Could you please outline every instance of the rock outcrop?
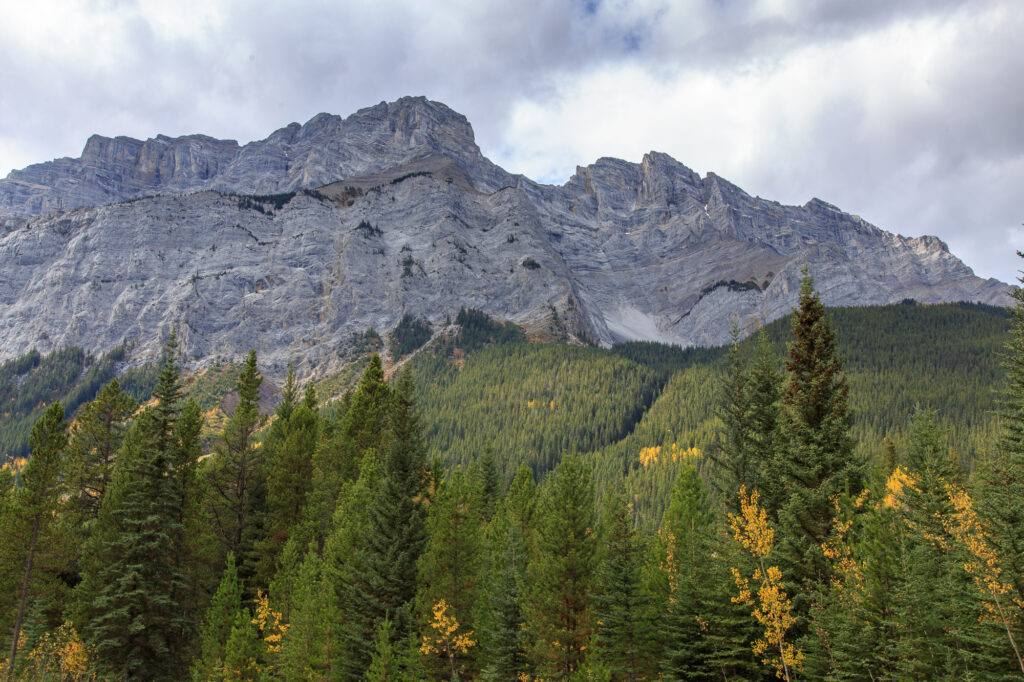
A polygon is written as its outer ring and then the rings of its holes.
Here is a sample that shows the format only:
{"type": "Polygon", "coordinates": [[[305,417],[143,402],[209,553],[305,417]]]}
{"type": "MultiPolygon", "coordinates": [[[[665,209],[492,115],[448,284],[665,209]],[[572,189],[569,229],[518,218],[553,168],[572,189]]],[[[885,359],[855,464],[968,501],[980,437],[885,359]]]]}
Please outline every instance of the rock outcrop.
{"type": "Polygon", "coordinates": [[[723,343],[735,319],[746,331],[789,312],[796,300],[801,268],[807,264],[827,305],[862,305],[914,300],[1006,303],[1007,284],[978,278],[935,237],[905,238],[877,228],[818,199],[796,208],[753,197],[712,173],[703,178],[665,154],[650,153],[638,164],[606,158],[578,171],[564,186],[545,186],[505,172],[481,156],[466,118],[420,97],[364,109],[346,119],[324,114],[277,131],[265,140],[243,146],[200,136],[147,140],[90,138],[82,157],[31,166],[0,181],[0,359],[74,343],[98,352],[130,338],[143,358],[155,356],[166,331],[177,328],[189,360],[199,366],[218,357],[239,356],[254,346],[271,371],[295,360],[303,374],[322,374],[344,360],[355,334],[371,327],[383,332],[408,313],[440,325],[465,305],[527,326],[608,343],[639,338],[696,346],[723,343]]]}

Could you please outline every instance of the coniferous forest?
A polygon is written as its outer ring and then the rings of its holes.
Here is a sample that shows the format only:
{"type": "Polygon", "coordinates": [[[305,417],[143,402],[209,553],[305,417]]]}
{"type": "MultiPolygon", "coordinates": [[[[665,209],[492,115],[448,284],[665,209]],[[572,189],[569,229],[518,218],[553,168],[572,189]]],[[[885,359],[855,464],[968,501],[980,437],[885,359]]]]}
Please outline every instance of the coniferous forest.
{"type": "Polygon", "coordinates": [[[1017,288],[1010,310],[958,304],[826,310],[806,274],[794,313],[723,349],[684,349],[641,343],[602,348],[530,342],[519,328],[464,309],[448,334],[410,317],[389,334],[393,367],[373,353],[354,363],[347,376],[301,386],[290,370],[273,411],[261,410],[262,378],[256,353],[198,379],[183,375],[173,335],[158,366],[115,372],[127,349],[95,359],[74,348],[44,357],[34,352],[0,367],[0,436],[8,461],[0,471],[0,634],[4,677],[12,680],[1013,680],[1024,676],[1024,293],[1017,288]],[[232,390],[232,409],[217,411],[214,386],[232,390]]]}

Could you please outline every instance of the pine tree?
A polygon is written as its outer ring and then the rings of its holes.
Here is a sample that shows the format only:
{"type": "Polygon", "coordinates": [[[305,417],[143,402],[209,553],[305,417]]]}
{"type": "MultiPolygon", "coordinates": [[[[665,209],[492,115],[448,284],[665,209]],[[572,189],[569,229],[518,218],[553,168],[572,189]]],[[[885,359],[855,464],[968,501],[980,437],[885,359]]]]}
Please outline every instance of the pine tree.
{"type": "Polygon", "coordinates": [[[68,438],[65,428],[63,407],[58,401],[50,405],[33,427],[29,441],[32,451],[32,455],[22,475],[22,486],[15,498],[14,513],[17,517],[15,521],[21,528],[19,545],[24,551],[21,575],[20,593],[14,624],[7,673],[8,680],[13,680],[17,656],[19,637],[28,596],[33,567],[40,538],[44,536],[58,506],[61,487],[62,461],[68,438]]]}
{"type": "Polygon", "coordinates": [[[303,403],[296,404],[297,393],[293,369],[290,365],[281,400],[275,412],[276,416],[262,445],[266,461],[267,479],[267,504],[266,537],[260,546],[260,564],[256,575],[260,583],[268,584],[276,569],[277,557],[295,527],[301,520],[312,485],[312,458],[321,430],[320,418],[316,411],[303,403]]]}
{"type": "Polygon", "coordinates": [[[97,518],[102,500],[110,486],[116,454],[122,443],[127,429],[127,423],[136,408],[135,401],[121,390],[116,378],[104,388],[96,399],[86,405],[75,420],[68,446],[68,461],[66,482],[71,499],[76,508],[80,523],[87,524],[97,518]]]}
{"type": "MultiPolygon", "coordinates": [[[[1001,432],[995,453],[978,468],[978,513],[990,530],[986,535],[991,552],[999,561],[1002,571],[1002,579],[1012,588],[1007,595],[1006,618],[1017,657],[1024,656],[1024,590],[1024,288],[1019,287],[1010,292],[1013,299],[1011,334],[1004,353],[1004,366],[1006,375],[1002,389],[999,410],[1001,432]]],[[[1018,280],[1024,285],[1024,275],[1018,280]]],[[[1024,252],[1017,253],[1024,259],[1024,252]]]]}
{"type": "Polygon", "coordinates": [[[637,537],[622,484],[605,493],[601,523],[601,559],[597,572],[594,602],[595,640],[597,650],[615,679],[632,681],[644,678],[643,672],[649,667],[648,657],[654,625],[648,620],[650,600],[641,583],[641,572],[643,552],[637,537]]]}
{"type": "Polygon", "coordinates": [[[334,589],[323,573],[320,558],[315,551],[309,551],[300,567],[295,585],[291,609],[291,620],[282,644],[281,659],[281,674],[286,679],[328,679],[332,677],[338,654],[334,640],[338,616],[334,589]]]}
{"type": "Polygon", "coordinates": [[[523,602],[525,594],[527,554],[516,524],[507,524],[502,539],[504,545],[492,564],[486,580],[486,588],[481,598],[482,605],[480,642],[483,679],[500,681],[518,679],[529,670],[528,652],[530,644],[525,625],[523,602]]]}
{"type": "Polygon", "coordinates": [[[193,663],[191,669],[191,679],[197,682],[222,679],[227,645],[239,611],[242,607],[242,591],[233,554],[229,553],[221,581],[208,606],[200,632],[199,656],[193,663]]]}
{"type": "Polygon", "coordinates": [[[580,457],[573,455],[565,458],[544,482],[536,515],[536,526],[533,540],[534,554],[528,568],[531,586],[528,624],[535,636],[535,656],[547,672],[560,679],[568,679],[583,663],[593,627],[592,611],[596,550],[594,502],[594,490],[590,470],[580,457]]]}
{"type": "Polygon", "coordinates": [[[106,528],[96,536],[103,541],[102,561],[93,563],[83,578],[83,596],[90,600],[86,630],[91,644],[96,648],[102,673],[116,677],[151,679],[182,679],[192,632],[192,614],[182,606],[189,595],[182,505],[187,498],[184,478],[193,466],[183,459],[195,451],[194,444],[182,443],[177,425],[180,390],[178,370],[173,355],[176,346],[173,337],[165,347],[156,391],[157,405],[140,414],[126,436],[115,474],[115,489],[109,494],[110,512],[100,512],[106,528]]]}
{"type": "Polygon", "coordinates": [[[387,615],[378,628],[374,641],[374,649],[368,670],[363,678],[367,682],[395,682],[408,679],[403,673],[401,656],[395,651],[393,627],[387,615]]]}
{"type": "Polygon", "coordinates": [[[779,498],[780,563],[794,598],[794,609],[801,615],[807,614],[809,589],[804,583],[823,584],[827,577],[827,565],[821,546],[830,533],[833,515],[833,499],[844,492],[856,497],[862,487],[862,467],[853,455],[853,441],[850,435],[851,419],[848,407],[849,389],[835,345],[835,336],[806,268],[799,294],[799,305],[792,322],[794,341],[790,343],[786,382],[781,401],[780,427],[782,443],[768,490],[783,491],[779,498]]]}
{"type": "MultiPolygon", "coordinates": [[[[481,489],[458,469],[441,485],[432,498],[426,523],[427,539],[425,549],[418,562],[419,588],[416,601],[416,612],[422,624],[428,624],[435,605],[442,600],[449,606],[448,615],[459,623],[461,632],[476,630],[472,613],[479,588],[482,546],[481,512],[477,505],[481,489]]],[[[455,663],[461,674],[473,674],[475,668],[470,652],[460,652],[455,663]]],[[[448,668],[450,662],[445,656],[436,670],[442,671],[448,668]]]]}
{"type": "Polygon", "coordinates": [[[375,353],[363,374],[356,390],[347,395],[344,413],[336,427],[323,429],[324,435],[314,453],[312,488],[308,496],[307,517],[319,545],[331,532],[330,524],[342,484],[356,477],[365,456],[382,457],[385,444],[388,410],[391,399],[391,391],[384,379],[380,358],[375,353]]]}
{"type": "Polygon", "coordinates": [[[259,412],[258,399],[262,377],[258,370],[255,350],[250,352],[236,383],[239,401],[216,446],[215,453],[204,470],[209,495],[207,506],[223,551],[235,554],[243,584],[254,575],[254,544],[261,538],[266,491],[266,472],[263,459],[263,449],[256,446],[255,435],[264,422],[259,412]]]}
{"type": "Polygon", "coordinates": [[[749,408],[748,373],[739,351],[739,328],[734,324],[731,330],[732,343],[729,348],[729,370],[722,385],[718,408],[722,427],[718,437],[718,446],[709,451],[709,458],[717,466],[715,482],[728,509],[736,511],[735,491],[742,485],[750,485],[750,476],[754,465],[749,460],[748,446],[750,426],[748,418],[749,408]]]}
{"type": "Polygon", "coordinates": [[[426,541],[425,523],[426,509],[424,495],[426,491],[425,448],[415,408],[412,376],[408,368],[400,376],[390,405],[389,424],[380,483],[375,488],[367,510],[368,522],[355,549],[352,567],[352,583],[344,586],[343,604],[346,629],[342,634],[346,676],[357,677],[367,669],[375,630],[388,614],[394,617],[394,641],[405,641],[414,630],[408,610],[416,591],[416,566],[426,541]]]}

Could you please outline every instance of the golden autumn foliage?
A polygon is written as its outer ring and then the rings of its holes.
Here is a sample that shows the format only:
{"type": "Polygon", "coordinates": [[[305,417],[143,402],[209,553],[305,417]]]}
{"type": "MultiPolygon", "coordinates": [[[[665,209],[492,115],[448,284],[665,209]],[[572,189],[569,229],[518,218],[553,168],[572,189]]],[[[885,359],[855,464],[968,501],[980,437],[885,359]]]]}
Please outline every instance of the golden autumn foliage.
{"type": "Polygon", "coordinates": [[[420,650],[424,655],[437,654],[445,654],[452,660],[456,653],[465,653],[477,643],[472,639],[473,631],[458,634],[459,624],[455,617],[447,614],[449,606],[444,598],[433,606],[433,619],[430,623],[430,627],[434,630],[434,635],[424,635],[420,650]]]}
{"type": "Polygon", "coordinates": [[[765,560],[774,546],[774,530],[769,524],[765,510],[759,507],[759,494],[755,489],[748,496],[745,485],[739,489],[740,515],[728,514],[733,536],[759,563],[751,578],[759,584],[755,594],[748,581],[737,568],[730,568],[738,589],[738,595],[732,598],[732,602],[747,604],[755,607],[751,614],[764,628],[764,634],[752,643],[752,649],[764,664],[774,666],[778,677],[792,680],[791,673],[800,667],[804,659],[802,651],[786,639],[787,632],[795,623],[791,603],[783,585],[781,569],[773,565],[766,565],[765,560]]]}
{"type": "Polygon", "coordinates": [[[251,622],[257,626],[267,647],[267,652],[271,654],[280,653],[282,640],[290,625],[282,621],[282,613],[273,611],[270,605],[268,595],[259,590],[254,601],[256,605],[254,616],[251,622]]]}
{"type": "Polygon", "coordinates": [[[660,461],[676,463],[680,461],[700,458],[703,454],[700,449],[695,446],[687,448],[679,446],[677,443],[673,443],[669,446],[664,448],[661,446],[650,446],[642,448],[639,453],[639,462],[645,468],[652,464],[656,464],[660,461]]]}
{"type": "Polygon", "coordinates": [[[93,671],[96,658],[94,650],[83,642],[72,625],[64,622],[56,631],[42,636],[27,657],[28,663],[22,675],[22,679],[31,680],[58,679],[69,682],[77,682],[96,678],[93,671]]]}
{"type": "Polygon", "coordinates": [[[1017,624],[1016,617],[1024,608],[1024,602],[1012,597],[1013,586],[1002,578],[1003,569],[984,528],[974,509],[973,502],[967,491],[953,484],[946,484],[946,490],[954,512],[941,520],[945,531],[966,549],[970,558],[964,563],[964,567],[986,599],[985,606],[991,616],[1003,624],[1022,672],[1024,672],[1024,662],[1012,633],[1017,624]],[[1004,602],[1009,599],[1017,610],[1011,610],[1004,602]]]}

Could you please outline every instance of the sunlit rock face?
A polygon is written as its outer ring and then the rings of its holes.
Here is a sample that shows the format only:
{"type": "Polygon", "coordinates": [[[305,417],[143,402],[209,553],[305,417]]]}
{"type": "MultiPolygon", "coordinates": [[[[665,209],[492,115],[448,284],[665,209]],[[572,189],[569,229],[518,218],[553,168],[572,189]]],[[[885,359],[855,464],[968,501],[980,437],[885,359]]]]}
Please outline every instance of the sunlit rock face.
{"type": "Polygon", "coordinates": [[[564,186],[546,186],[506,172],[482,156],[466,119],[438,102],[406,98],[359,111],[347,118],[323,114],[244,146],[199,135],[170,139],[90,138],[81,157],[30,166],[0,181],[0,359],[75,343],[96,352],[130,339],[140,359],[156,356],[165,333],[176,328],[190,364],[240,356],[254,346],[271,372],[293,360],[305,374],[322,374],[344,361],[355,332],[391,329],[406,312],[441,326],[463,307],[473,307],[532,329],[607,343],[639,339],[690,345],[723,344],[734,322],[745,332],[788,313],[796,302],[801,270],[806,264],[827,306],[881,304],[912,298],[922,302],[973,301],[1004,305],[1009,287],[999,281],[979,279],[935,237],[908,238],[885,232],[818,199],[796,208],[757,198],[711,173],[703,178],[665,154],[650,153],[638,164],[605,158],[577,171],[564,186]],[[274,198],[240,196],[294,193],[274,198]]]}

